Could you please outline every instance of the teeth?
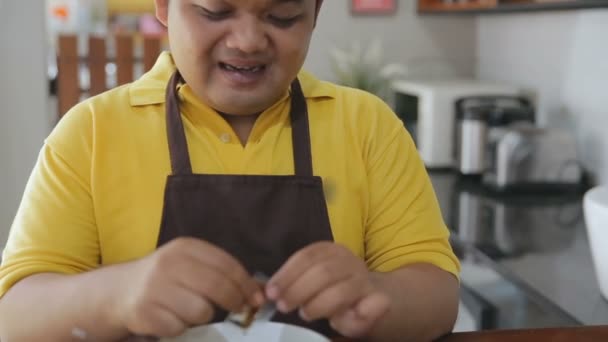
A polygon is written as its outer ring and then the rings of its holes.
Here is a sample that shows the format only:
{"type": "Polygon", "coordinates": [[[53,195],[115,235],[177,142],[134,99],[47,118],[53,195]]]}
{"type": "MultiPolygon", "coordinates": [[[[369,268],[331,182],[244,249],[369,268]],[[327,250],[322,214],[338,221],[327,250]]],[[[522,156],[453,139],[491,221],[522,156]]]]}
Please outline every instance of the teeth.
{"type": "Polygon", "coordinates": [[[238,67],[227,64],[223,64],[223,65],[226,69],[230,71],[245,72],[256,72],[260,71],[263,67],[262,66],[250,67],[238,67]]]}

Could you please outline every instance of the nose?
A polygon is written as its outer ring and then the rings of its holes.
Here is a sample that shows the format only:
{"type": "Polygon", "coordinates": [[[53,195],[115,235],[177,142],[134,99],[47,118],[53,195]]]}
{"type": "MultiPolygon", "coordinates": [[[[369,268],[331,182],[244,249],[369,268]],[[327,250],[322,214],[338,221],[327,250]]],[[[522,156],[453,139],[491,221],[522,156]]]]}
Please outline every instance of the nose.
{"type": "Polygon", "coordinates": [[[231,31],[226,41],[227,48],[238,50],[245,53],[253,53],[262,51],[268,47],[269,41],[262,22],[261,24],[257,18],[243,18],[234,23],[231,31]]]}

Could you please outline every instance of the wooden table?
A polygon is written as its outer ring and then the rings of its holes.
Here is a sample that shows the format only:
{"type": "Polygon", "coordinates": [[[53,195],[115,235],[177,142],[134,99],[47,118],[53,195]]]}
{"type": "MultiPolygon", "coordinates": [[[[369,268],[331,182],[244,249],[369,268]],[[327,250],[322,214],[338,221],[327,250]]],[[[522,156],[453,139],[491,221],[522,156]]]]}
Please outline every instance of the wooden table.
{"type": "MultiPolygon", "coordinates": [[[[489,331],[465,333],[454,333],[439,340],[436,342],[595,342],[608,341],[608,326],[586,326],[588,327],[565,328],[540,329],[520,330],[489,331]]],[[[334,342],[348,342],[351,340],[345,339],[339,339],[334,342]]]]}
{"type": "Polygon", "coordinates": [[[440,342],[508,342],[512,341],[523,342],[545,342],[568,342],[572,341],[579,342],[593,342],[608,341],[608,326],[585,326],[587,327],[542,329],[493,331],[453,334],[440,340],[440,342]]]}

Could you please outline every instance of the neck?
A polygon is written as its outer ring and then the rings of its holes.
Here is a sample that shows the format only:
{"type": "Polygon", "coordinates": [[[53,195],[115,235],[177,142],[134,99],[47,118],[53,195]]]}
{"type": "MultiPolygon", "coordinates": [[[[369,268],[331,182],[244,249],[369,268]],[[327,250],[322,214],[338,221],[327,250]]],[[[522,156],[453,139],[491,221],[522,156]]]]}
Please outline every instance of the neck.
{"type": "Polygon", "coordinates": [[[219,114],[227,121],[234,131],[238,137],[242,145],[245,146],[248,140],[255,123],[257,119],[261,113],[254,114],[250,115],[233,115],[222,113],[219,114]]]}

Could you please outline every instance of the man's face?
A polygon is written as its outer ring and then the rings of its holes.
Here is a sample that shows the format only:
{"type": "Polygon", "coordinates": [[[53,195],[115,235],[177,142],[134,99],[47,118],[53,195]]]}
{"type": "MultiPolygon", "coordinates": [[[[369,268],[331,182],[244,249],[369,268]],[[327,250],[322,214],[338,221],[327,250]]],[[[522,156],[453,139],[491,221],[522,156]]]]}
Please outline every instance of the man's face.
{"type": "Polygon", "coordinates": [[[303,65],[308,49],[315,21],[315,0],[156,0],[157,16],[168,28],[170,45],[174,60],[184,79],[200,99],[213,108],[223,113],[235,115],[246,115],[262,112],[281,98],[303,65]]]}

